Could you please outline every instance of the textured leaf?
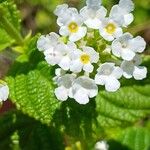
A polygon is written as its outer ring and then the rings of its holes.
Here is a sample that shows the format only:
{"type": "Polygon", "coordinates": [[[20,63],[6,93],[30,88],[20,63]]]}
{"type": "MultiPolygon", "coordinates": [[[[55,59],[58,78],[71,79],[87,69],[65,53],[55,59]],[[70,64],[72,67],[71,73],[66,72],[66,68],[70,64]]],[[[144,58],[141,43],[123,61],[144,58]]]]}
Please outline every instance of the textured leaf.
{"type": "Polygon", "coordinates": [[[3,25],[3,20],[1,20],[3,16],[4,17],[5,17],[12,26],[14,26],[17,31],[20,32],[20,14],[16,7],[15,3],[13,1],[9,0],[8,1],[5,0],[1,1],[0,2],[0,13],[2,17],[1,17],[0,22],[0,37],[4,37],[0,39],[0,51],[10,46],[14,43],[14,41],[13,37],[12,37],[10,32],[8,28],[7,30],[9,31],[4,30],[3,25]]]}
{"type": "MultiPolygon", "coordinates": [[[[45,65],[46,66],[42,66],[42,68],[38,70],[30,71],[27,75],[23,74],[17,75],[14,79],[13,77],[9,77],[6,79],[8,83],[10,90],[10,98],[12,101],[12,102],[16,103],[17,108],[21,110],[31,116],[45,123],[49,124],[56,109],[59,108],[60,102],[55,98],[54,94],[54,90],[51,79],[51,70],[49,66],[45,65]]],[[[41,65],[40,63],[39,67],[41,65]]]]}
{"type": "Polygon", "coordinates": [[[3,12],[4,10],[5,14],[4,17],[7,18],[10,23],[19,31],[20,31],[20,23],[21,21],[20,16],[20,12],[18,10],[16,5],[13,0],[5,0],[1,2],[0,1],[0,6],[3,12]]]}
{"type": "Polygon", "coordinates": [[[147,128],[141,127],[131,127],[133,128],[128,128],[122,131],[117,138],[116,141],[111,141],[109,142],[110,148],[108,149],[113,150],[119,149],[124,150],[149,150],[150,148],[150,132],[147,128]]]}

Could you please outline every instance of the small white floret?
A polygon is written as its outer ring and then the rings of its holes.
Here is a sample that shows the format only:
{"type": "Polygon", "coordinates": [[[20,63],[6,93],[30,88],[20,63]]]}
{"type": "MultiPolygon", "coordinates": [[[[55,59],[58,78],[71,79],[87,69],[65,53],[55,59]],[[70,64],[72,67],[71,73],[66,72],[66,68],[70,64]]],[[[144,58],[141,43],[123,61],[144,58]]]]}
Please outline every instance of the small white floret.
{"type": "Polygon", "coordinates": [[[114,63],[105,63],[103,64],[99,67],[97,71],[98,71],[98,72],[95,77],[95,80],[96,84],[101,85],[105,85],[105,89],[110,92],[114,92],[118,90],[120,87],[120,83],[118,79],[120,79],[123,73],[122,69],[120,67],[116,67],[114,63]]]}
{"type": "Polygon", "coordinates": [[[84,22],[87,26],[88,27],[94,29],[99,29],[101,25],[102,20],[104,19],[107,13],[107,11],[102,5],[101,7],[101,2],[98,0],[87,0],[87,6],[83,7],[80,11],[80,13],[83,17],[84,18],[84,22]]]}
{"type": "Polygon", "coordinates": [[[72,97],[72,85],[76,77],[76,75],[72,74],[66,74],[62,76],[57,79],[57,82],[58,88],[55,89],[55,94],[58,100],[65,101],[69,98],[67,97],[72,97]]]}
{"type": "Polygon", "coordinates": [[[74,51],[72,51],[72,56],[71,54],[72,61],[70,66],[70,70],[73,72],[77,73],[82,71],[82,69],[86,72],[92,73],[91,72],[93,71],[94,67],[92,64],[95,63],[97,63],[99,59],[99,53],[98,53],[91,47],[83,47],[83,51],[82,51],[78,49],[77,49],[74,51]]]}
{"type": "Polygon", "coordinates": [[[132,59],[134,60],[128,61],[123,61],[121,65],[121,67],[123,71],[123,76],[128,79],[132,78],[133,76],[134,78],[134,79],[138,80],[142,80],[142,79],[146,78],[147,74],[147,68],[143,66],[139,66],[142,62],[142,60],[140,56],[138,55],[137,55],[132,59]]]}
{"type": "Polygon", "coordinates": [[[113,20],[109,18],[105,18],[102,22],[102,24],[99,29],[100,34],[104,39],[108,41],[112,41],[116,38],[120,37],[123,33],[122,28],[117,24],[118,23],[113,20]]]}
{"type": "Polygon", "coordinates": [[[89,102],[89,98],[93,98],[94,97],[98,94],[98,89],[97,85],[96,85],[94,80],[89,78],[90,77],[82,76],[78,78],[74,81],[72,89],[73,98],[80,104],[87,104],[89,102]]]}
{"type": "Polygon", "coordinates": [[[112,52],[115,56],[120,57],[125,60],[129,61],[133,59],[136,54],[136,53],[140,53],[143,52],[146,47],[146,43],[143,38],[139,36],[135,38],[133,38],[133,37],[130,33],[126,33],[124,34],[120,37],[117,39],[113,41],[112,46],[112,52]]]}
{"type": "Polygon", "coordinates": [[[120,0],[119,4],[118,5],[114,5],[111,10],[110,14],[110,18],[111,18],[117,22],[119,24],[124,27],[126,27],[133,22],[134,18],[133,14],[131,13],[134,9],[134,5],[132,1],[130,0],[120,0]]]}

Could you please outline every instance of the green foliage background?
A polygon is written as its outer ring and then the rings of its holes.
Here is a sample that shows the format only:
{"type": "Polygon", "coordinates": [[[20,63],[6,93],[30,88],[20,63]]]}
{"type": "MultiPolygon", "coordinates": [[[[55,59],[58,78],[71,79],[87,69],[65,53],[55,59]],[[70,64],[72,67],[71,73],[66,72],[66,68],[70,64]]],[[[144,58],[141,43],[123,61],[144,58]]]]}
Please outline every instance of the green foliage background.
{"type": "MultiPolygon", "coordinates": [[[[57,5],[66,2],[71,6],[79,8],[83,6],[86,1],[68,0],[70,1],[56,0],[0,0],[0,38],[0,49],[1,53],[10,59],[12,63],[8,73],[4,78],[8,84],[10,91],[10,100],[17,107],[0,116],[0,149],[5,150],[62,150],[66,149],[75,150],[90,150],[94,149],[94,144],[100,140],[107,140],[111,150],[150,150],[150,66],[149,46],[150,40],[150,6],[150,0],[142,0],[144,1],[135,0],[135,21],[128,29],[128,31],[135,35],[141,35],[147,40],[147,48],[143,56],[143,63],[148,69],[148,75],[146,79],[142,81],[126,80],[122,79],[122,88],[116,93],[109,93],[101,89],[96,99],[91,100],[90,103],[84,106],[78,104],[71,99],[62,103],[55,98],[54,93],[55,86],[52,81],[52,77],[54,76],[54,68],[49,67],[44,60],[43,55],[36,49],[36,43],[40,33],[44,34],[54,31],[58,32],[58,29],[53,11],[57,5]]],[[[112,5],[117,3],[117,1],[111,0],[104,0],[104,4],[109,10],[112,5]]]]}

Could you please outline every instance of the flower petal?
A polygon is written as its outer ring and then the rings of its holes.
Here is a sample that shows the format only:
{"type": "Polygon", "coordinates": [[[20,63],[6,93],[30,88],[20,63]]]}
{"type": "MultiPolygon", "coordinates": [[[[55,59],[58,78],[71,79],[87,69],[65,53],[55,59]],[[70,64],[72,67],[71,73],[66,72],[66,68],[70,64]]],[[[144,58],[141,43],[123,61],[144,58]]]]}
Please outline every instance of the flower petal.
{"type": "Polygon", "coordinates": [[[73,61],[72,61],[70,65],[70,69],[71,71],[76,73],[81,72],[83,66],[81,62],[79,61],[81,60],[75,60],[73,61]]]}
{"type": "Polygon", "coordinates": [[[142,66],[135,66],[134,68],[133,75],[136,80],[141,80],[145,78],[146,78],[147,74],[147,68],[142,66]]]}
{"type": "Polygon", "coordinates": [[[123,70],[119,67],[115,67],[111,75],[118,79],[120,79],[121,78],[123,74],[123,70]]]}
{"type": "Polygon", "coordinates": [[[121,53],[122,58],[125,60],[129,61],[133,59],[135,55],[135,52],[132,51],[127,49],[123,49],[121,53]]]}
{"type": "Polygon", "coordinates": [[[131,14],[128,14],[124,15],[124,24],[123,24],[125,27],[129,25],[133,22],[134,18],[133,14],[129,13],[131,14]]]}
{"type": "Polygon", "coordinates": [[[121,67],[123,71],[123,76],[128,79],[132,78],[133,73],[134,69],[134,64],[132,62],[128,61],[123,61],[121,65],[121,67]]]}
{"type": "Polygon", "coordinates": [[[105,85],[105,89],[110,92],[114,92],[118,90],[120,87],[120,83],[116,78],[109,76],[111,77],[107,77],[106,84],[105,85]]]}
{"type": "Polygon", "coordinates": [[[87,64],[83,66],[83,70],[90,73],[93,72],[94,66],[90,63],[87,64]]]}
{"type": "Polygon", "coordinates": [[[132,0],[121,0],[119,1],[119,5],[122,9],[127,10],[125,11],[129,13],[134,10],[134,2],[133,4],[132,0]]]}
{"type": "Polygon", "coordinates": [[[65,87],[61,86],[61,87],[56,88],[54,93],[55,93],[56,96],[58,100],[65,101],[68,99],[68,91],[65,87]]]}
{"type": "Polygon", "coordinates": [[[76,33],[72,33],[69,38],[69,39],[71,42],[75,42],[79,40],[85,36],[87,32],[87,28],[85,27],[79,27],[79,31],[76,33]]]}
{"type": "Polygon", "coordinates": [[[63,27],[60,27],[59,33],[63,36],[68,36],[69,34],[69,32],[66,26],[61,26],[63,27]]]}
{"type": "Polygon", "coordinates": [[[146,43],[142,37],[138,36],[137,37],[132,39],[129,44],[130,48],[131,49],[135,52],[142,53],[146,47],[146,43]]]}
{"type": "Polygon", "coordinates": [[[89,99],[87,91],[83,89],[78,90],[75,94],[74,97],[74,99],[80,104],[87,104],[89,101],[89,99]]]}
{"type": "Polygon", "coordinates": [[[95,77],[95,83],[99,85],[105,85],[106,80],[106,76],[102,75],[98,75],[98,73],[95,77]]]}
{"type": "Polygon", "coordinates": [[[66,57],[62,57],[64,58],[60,61],[59,66],[64,70],[69,70],[70,66],[70,58],[68,56],[64,56],[66,57]]]}

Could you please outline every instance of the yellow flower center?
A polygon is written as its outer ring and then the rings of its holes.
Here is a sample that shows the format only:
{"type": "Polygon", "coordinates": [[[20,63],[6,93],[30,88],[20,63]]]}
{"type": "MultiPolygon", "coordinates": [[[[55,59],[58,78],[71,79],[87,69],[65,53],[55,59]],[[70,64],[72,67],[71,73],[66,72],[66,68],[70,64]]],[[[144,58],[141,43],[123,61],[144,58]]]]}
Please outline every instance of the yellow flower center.
{"type": "Polygon", "coordinates": [[[79,28],[77,23],[73,22],[71,22],[68,26],[69,31],[72,33],[76,33],[77,32],[79,28]]]}
{"type": "Polygon", "coordinates": [[[105,29],[107,33],[112,34],[116,31],[116,27],[113,23],[109,23],[105,28],[105,29]]]}
{"type": "Polygon", "coordinates": [[[84,55],[81,55],[80,60],[83,64],[88,64],[90,61],[90,56],[86,54],[82,54],[84,55]]]}

